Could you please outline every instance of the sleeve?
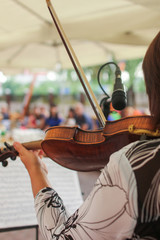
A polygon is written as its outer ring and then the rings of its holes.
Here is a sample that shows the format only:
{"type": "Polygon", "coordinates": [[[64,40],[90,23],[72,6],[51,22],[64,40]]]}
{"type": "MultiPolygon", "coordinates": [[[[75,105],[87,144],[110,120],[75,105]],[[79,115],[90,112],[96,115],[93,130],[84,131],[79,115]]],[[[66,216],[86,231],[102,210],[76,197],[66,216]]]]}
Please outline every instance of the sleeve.
{"type": "Polygon", "coordinates": [[[129,164],[128,160],[118,154],[113,154],[113,156],[103,170],[100,176],[97,180],[93,189],[88,197],[75,213],[69,217],[68,216],[62,201],[58,195],[53,189],[47,188],[41,190],[36,197],[35,202],[35,207],[36,209],[38,222],[42,233],[45,239],[52,240],[50,239],[60,240],[64,239],[69,240],[102,240],[106,239],[113,240],[119,240],[131,238],[137,221],[137,189],[134,174],[129,164]]]}
{"type": "Polygon", "coordinates": [[[35,209],[36,211],[37,219],[41,232],[45,239],[57,239],[52,236],[56,236],[56,232],[58,232],[62,230],[58,230],[63,224],[67,219],[68,216],[62,200],[54,189],[48,187],[39,191],[39,192],[35,198],[35,209]]]}

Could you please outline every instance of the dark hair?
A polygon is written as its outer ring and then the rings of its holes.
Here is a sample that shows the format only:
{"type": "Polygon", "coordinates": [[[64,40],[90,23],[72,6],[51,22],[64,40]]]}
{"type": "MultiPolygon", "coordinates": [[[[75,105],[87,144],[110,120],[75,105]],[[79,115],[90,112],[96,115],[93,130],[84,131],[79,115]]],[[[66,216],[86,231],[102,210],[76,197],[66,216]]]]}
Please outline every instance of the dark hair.
{"type": "Polygon", "coordinates": [[[149,105],[150,111],[152,116],[154,116],[155,122],[156,124],[160,123],[160,77],[160,31],[153,40],[149,46],[144,58],[142,68],[143,66],[143,70],[146,87],[146,91],[148,95],[149,99],[149,105]]]}
{"type": "Polygon", "coordinates": [[[51,105],[50,103],[50,108],[55,107],[57,107],[57,105],[53,103],[51,105]]]}

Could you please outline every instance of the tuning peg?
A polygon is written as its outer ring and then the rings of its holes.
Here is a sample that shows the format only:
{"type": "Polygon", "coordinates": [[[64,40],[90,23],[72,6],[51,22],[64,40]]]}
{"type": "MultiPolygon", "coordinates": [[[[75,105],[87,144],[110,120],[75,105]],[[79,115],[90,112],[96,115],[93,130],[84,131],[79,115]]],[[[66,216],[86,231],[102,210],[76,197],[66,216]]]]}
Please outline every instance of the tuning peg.
{"type": "Polygon", "coordinates": [[[6,142],[4,142],[4,146],[5,145],[7,149],[12,150],[13,148],[13,146],[6,142]]]}
{"type": "MultiPolygon", "coordinates": [[[[15,151],[14,147],[8,143],[6,142],[4,142],[4,144],[8,150],[13,151],[15,151]]],[[[16,156],[11,156],[10,159],[14,161],[15,159],[16,161],[16,156]]]]}
{"type": "Polygon", "coordinates": [[[12,161],[16,160],[16,156],[12,156],[11,158],[10,156],[11,160],[14,160],[12,161]]]}
{"type": "Polygon", "coordinates": [[[2,166],[5,167],[8,165],[8,161],[7,160],[3,160],[5,161],[2,161],[2,166]]]}

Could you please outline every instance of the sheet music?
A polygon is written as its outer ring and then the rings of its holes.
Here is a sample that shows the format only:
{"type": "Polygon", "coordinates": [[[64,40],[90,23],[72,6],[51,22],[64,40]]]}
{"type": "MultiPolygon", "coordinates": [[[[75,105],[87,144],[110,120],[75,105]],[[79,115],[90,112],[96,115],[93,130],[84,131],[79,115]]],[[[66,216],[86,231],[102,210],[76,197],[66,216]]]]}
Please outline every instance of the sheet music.
{"type": "MultiPolygon", "coordinates": [[[[5,168],[0,165],[0,228],[4,228],[20,226],[34,225],[38,223],[37,222],[34,207],[34,202],[29,176],[25,168],[19,158],[17,158],[16,161],[9,160],[9,165],[5,168]]],[[[51,183],[53,187],[58,193],[63,200],[64,204],[70,213],[73,213],[83,202],[82,198],[81,193],[77,172],[65,168],[57,164],[49,158],[45,158],[43,159],[47,166],[49,172],[48,176],[51,183]]]]}

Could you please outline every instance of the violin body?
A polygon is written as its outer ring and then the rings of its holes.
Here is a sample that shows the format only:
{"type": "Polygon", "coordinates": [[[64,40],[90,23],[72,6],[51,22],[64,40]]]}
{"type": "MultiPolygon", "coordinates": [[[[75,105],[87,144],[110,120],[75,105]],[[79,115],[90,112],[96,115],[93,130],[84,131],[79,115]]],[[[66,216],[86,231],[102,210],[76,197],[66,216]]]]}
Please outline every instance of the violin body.
{"type": "Polygon", "coordinates": [[[49,128],[46,132],[46,136],[44,140],[41,144],[43,150],[46,154],[49,157],[59,164],[65,167],[73,170],[82,171],[93,171],[102,169],[108,162],[111,154],[119,150],[123,147],[132,142],[139,140],[142,134],[145,134],[154,136],[156,132],[154,131],[153,120],[151,116],[140,116],[136,117],[134,116],[120,119],[115,121],[107,121],[104,129],[95,131],[85,131],[77,127],[68,127],[62,126],[49,128]],[[136,133],[135,135],[134,130],[136,133]]]}
{"type": "MultiPolygon", "coordinates": [[[[105,127],[101,130],[89,131],[85,131],[76,126],[73,127],[61,126],[52,127],[46,130],[45,139],[21,144],[29,150],[41,149],[45,152],[46,156],[50,158],[62,166],[73,170],[82,171],[93,171],[102,169],[108,162],[111,154],[119,150],[123,147],[135,141],[139,140],[141,136],[145,134],[145,135],[153,137],[159,137],[160,133],[159,129],[154,127],[153,121],[153,117],[144,115],[146,116],[136,116],[124,118],[114,121],[107,121],[105,127]]],[[[1,150],[0,157],[0,161],[2,162],[9,157],[13,160],[18,154],[13,147],[6,144],[6,148],[1,150]]]]}
{"type": "Polygon", "coordinates": [[[52,159],[59,164],[65,167],[73,170],[82,171],[93,171],[102,169],[108,162],[111,154],[116,151],[128,144],[139,139],[140,136],[127,133],[127,132],[116,135],[111,136],[107,138],[103,136],[102,131],[84,131],[78,128],[79,127],[71,128],[67,129],[69,134],[70,135],[66,135],[66,138],[57,136],[55,136],[55,132],[59,131],[60,132],[64,130],[65,133],[65,127],[53,127],[47,131],[46,135],[47,139],[43,141],[41,145],[46,155],[52,159]]]}

